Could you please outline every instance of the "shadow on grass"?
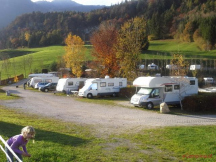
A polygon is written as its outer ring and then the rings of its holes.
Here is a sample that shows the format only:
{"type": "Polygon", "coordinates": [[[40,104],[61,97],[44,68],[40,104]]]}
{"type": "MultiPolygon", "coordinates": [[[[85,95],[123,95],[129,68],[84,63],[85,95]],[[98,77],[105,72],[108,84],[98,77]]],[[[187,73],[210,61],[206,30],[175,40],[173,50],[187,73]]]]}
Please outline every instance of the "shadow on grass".
{"type": "MultiPolygon", "coordinates": [[[[63,134],[56,132],[42,130],[40,129],[36,129],[36,137],[35,137],[37,141],[45,141],[62,144],[63,145],[76,146],[84,144],[88,142],[88,140],[72,136],[63,134]]],[[[0,121],[0,135],[1,135],[5,136],[9,138],[13,136],[21,133],[21,130],[24,126],[13,124],[5,122],[0,121]]],[[[6,138],[5,140],[7,140],[6,138]]]]}
{"type": "Polygon", "coordinates": [[[5,51],[0,51],[0,56],[2,57],[9,56],[9,58],[12,58],[21,56],[33,53],[35,53],[35,51],[28,51],[14,50],[3,50],[5,51]]]}

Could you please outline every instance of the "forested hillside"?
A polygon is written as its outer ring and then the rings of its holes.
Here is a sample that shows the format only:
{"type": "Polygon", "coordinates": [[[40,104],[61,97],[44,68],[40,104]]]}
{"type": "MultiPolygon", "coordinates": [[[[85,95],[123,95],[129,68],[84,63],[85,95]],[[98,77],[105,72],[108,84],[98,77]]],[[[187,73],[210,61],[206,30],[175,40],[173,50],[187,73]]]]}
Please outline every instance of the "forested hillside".
{"type": "Polygon", "coordinates": [[[34,47],[54,45],[58,45],[63,44],[64,40],[68,33],[72,32],[72,33],[81,37],[85,42],[89,41],[92,31],[97,28],[101,22],[114,19],[120,24],[124,23],[127,20],[139,16],[144,16],[147,22],[147,29],[149,40],[158,39],[174,38],[187,42],[196,42],[197,46],[199,46],[201,50],[208,50],[216,48],[216,0],[133,0],[131,1],[126,1],[120,4],[89,12],[47,12],[49,13],[34,12],[30,14],[25,14],[17,18],[5,29],[0,32],[0,49],[8,48],[29,47],[34,47]]]}

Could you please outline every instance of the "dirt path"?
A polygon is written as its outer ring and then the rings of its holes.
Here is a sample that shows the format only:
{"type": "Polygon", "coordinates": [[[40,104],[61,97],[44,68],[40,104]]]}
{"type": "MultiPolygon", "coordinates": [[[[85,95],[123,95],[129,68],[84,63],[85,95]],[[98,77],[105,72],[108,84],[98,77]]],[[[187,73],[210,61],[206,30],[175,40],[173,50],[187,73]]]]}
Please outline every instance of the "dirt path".
{"type": "MultiPolygon", "coordinates": [[[[16,85],[13,85],[2,88],[5,90],[10,90],[11,93],[19,95],[21,98],[17,100],[12,100],[0,101],[0,105],[3,105],[12,108],[18,109],[25,112],[35,114],[46,117],[50,117],[70,122],[74,122],[80,124],[84,124],[93,126],[96,130],[102,133],[110,133],[128,131],[138,131],[146,128],[157,127],[169,126],[196,125],[216,125],[216,115],[190,115],[186,116],[182,115],[160,114],[155,112],[148,111],[141,109],[129,108],[118,106],[114,106],[94,104],[76,101],[73,97],[57,96],[52,93],[36,92],[29,90],[24,90],[21,85],[16,89],[16,85]]],[[[18,83],[22,84],[22,82],[18,83]]]]}

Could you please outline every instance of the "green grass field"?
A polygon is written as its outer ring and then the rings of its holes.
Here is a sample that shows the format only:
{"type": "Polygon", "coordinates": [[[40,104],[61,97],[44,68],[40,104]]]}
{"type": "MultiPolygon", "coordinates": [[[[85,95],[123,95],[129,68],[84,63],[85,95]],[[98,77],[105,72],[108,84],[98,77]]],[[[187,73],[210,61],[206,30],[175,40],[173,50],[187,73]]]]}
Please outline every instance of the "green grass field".
{"type": "MultiPolygon", "coordinates": [[[[216,149],[215,145],[216,131],[215,126],[208,126],[168,127],[153,129],[147,129],[137,132],[128,131],[121,134],[112,134],[100,133],[93,129],[91,125],[79,125],[47,118],[43,118],[39,116],[27,114],[0,106],[0,134],[5,140],[14,135],[19,134],[23,126],[32,125],[36,130],[35,144],[31,140],[27,146],[28,152],[33,156],[30,158],[24,158],[24,162],[70,162],[74,161],[79,162],[93,162],[97,161],[104,162],[120,162],[124,161],[133,162],[144,161],[142,162],[157,161],[165,162],[163,161],[207,161],[211,162],[216,161],[216,149]]],[[[6,159],[4,153],[0,149],[0,159],[5,162],[6,159]]]]}
{"type": "Polygon", "coordinates": [[[216,50],[208,51],[200,51],[198,47],[197,47],[195,43],[180,42],[176,40],[158,40],[156,41],[151,41],[150,44],[148,51],[144,52],[144,53],[141,57],[144,59],[151,59],[157,57],[155,58],[162,59],[171,59],[172,54],[177,54],[177,53],[181,54],[185,56],[185,58],[189,59],[193,58],[194,59],[201,59],[199,58],[208,59],[215,59],[216,57],[216,50]]]}
{"type": "MultiPolygon", "coordinates": [[[[49,65],[55,61],[59,60],[61,56],[65,55],[65,51],[63,46],[49,46],[51,47],[35,48],[27,48],[12,50],[13,49],[0,50],[0,56],[5,55],[9,56],[11,64],[8,69],[2,67],[2,61],[0,61],[0,69],[1,79],[6,79],[9,77],[13,77],[17,75],[24,74],[25,78],[29,73],[39,72],[43,69],[49,68],[49,65]],[[24,71],[24,62],[23,64],[24,57],[27,58],[30,56],[32,56],[33,61],[30,68],[27,66],[24,71]]],[[[196,47],[195,43],[181,43],[177,41],[173,40],[159,40],[157,41],[151,41],[150,44],[149,50],[141,54],[141,58],[149,60],[154,59],[171,59],[173,53],[179,53],[183,55],[188,59],[216,59],[216,50],[208,51],[201,51],[196,47]]],[[[86,45],[87,50],[86,53],[86,60],[90,60],[92,59],[91,55],[91,51],[92,47],[90,45],[86,45]]]]}

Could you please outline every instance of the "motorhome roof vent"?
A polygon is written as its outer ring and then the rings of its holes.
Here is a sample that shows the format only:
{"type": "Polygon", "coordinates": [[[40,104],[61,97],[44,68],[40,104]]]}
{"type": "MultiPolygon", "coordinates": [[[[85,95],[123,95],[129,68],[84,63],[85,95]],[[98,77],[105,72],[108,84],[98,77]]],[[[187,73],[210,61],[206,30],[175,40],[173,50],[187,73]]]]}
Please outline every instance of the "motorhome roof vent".
{"type": "Polygon", "coordinates": [[[106,74],[105,79],[109,78],[108,74],[107,76],[106,74]]]}

